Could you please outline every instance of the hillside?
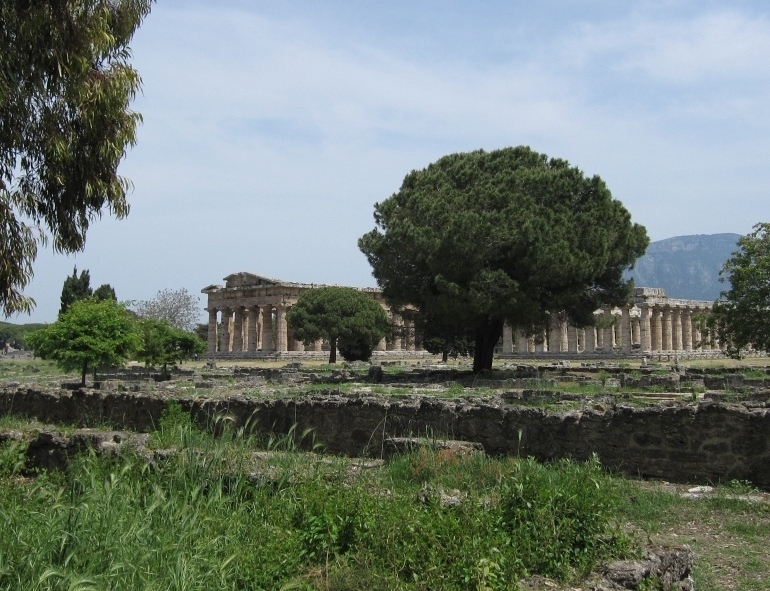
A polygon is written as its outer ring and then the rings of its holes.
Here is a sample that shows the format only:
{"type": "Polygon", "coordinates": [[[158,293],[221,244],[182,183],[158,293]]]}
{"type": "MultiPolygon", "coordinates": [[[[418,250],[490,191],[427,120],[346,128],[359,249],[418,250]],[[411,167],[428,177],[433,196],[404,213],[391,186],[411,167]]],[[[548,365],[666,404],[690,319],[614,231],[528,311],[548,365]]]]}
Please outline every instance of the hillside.
{"type": "Polygon", "coordinates": [[[634,269],[626,274],[634,278],[637,287],[660,287],[664,289],[667,296],[675,298],[707,300],[716,300],[721,290],[726,290],[729,286],[719,282],[719,273],[724,263],[735,250],[739,234],[725,233],[721,234],[678,236],[651,243],[645,255],[638,259],[634,269]]]}

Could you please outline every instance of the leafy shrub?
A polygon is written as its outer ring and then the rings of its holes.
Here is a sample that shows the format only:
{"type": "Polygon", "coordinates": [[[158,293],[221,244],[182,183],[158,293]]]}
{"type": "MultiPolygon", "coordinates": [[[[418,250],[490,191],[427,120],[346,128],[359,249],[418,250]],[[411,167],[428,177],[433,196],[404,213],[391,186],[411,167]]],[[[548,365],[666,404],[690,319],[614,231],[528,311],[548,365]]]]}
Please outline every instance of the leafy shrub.
{"type": "Polygon", "coordinates": [[[613,509],[617,502],[608,478],[601,469],[598,459],[595,455],[590,462],[580,464],[564,459],[551,466],[543,466],[530,459],[520,462],[502,485],[501,496],[501,510],[503,527],[510,537],[510,543],[526,572],[561,578],[567,577],[571,569],[586,573],[600,558],[628,543],[611,528],[613,509]]]}
{"type": "Polygon", "coordinates": [[[7,440],[0,443],[0,477],[14,476],[20,473],[24,469],[26,461],[26,455],[27,445],[21,441],[7,440]]]}

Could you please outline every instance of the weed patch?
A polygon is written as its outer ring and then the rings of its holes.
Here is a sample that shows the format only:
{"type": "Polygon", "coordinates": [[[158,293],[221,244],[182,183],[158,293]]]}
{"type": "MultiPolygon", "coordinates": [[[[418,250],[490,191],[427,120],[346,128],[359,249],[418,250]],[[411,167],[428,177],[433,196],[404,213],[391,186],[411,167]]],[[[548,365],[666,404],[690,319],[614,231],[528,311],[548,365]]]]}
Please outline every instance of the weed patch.
{"type": "Polygon", "coordinates": [[[0,588],[49,589],[309,589],[506,589],[527,574],[544,569],[547,575],[568,579],[591,568],[600,557],[623,554],[628,548],[612,537],[605,504],[595,504],[596,495],[606,498],[608,479],[594,463],[541,466],[530,460],[496,459],[448,451],[416,450],[378,471],[351,476],[344,463],[296,451],[304,433],[258,442],[245,428],[233,429],[225,417],[216,437],[196,428],[187,412],[178,405],[169,405],[153,438],[155,445],[177,450],[150,463],[130,453],[106,460],[87,453],[72,462],[68,473],[42,474],[32,481],[14,479],[21,448],[6,445],[0,448],[0,514],[7,534],[0,540],[0,588]],[[535,550],[558,543],[545,561],[535,550]],[[255,459],[257,445],[270,448],[255,459]],[[528,516],[520,513],[521,504],[530,508],[528,516]]]}

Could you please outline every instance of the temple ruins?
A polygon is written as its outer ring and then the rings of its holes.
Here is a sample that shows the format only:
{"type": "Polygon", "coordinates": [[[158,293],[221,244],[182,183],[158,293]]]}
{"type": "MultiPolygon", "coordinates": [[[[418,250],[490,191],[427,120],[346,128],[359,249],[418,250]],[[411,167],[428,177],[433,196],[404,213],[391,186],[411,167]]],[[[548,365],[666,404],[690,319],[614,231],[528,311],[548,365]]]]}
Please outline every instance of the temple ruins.
{"type": "MultiPolygon", "coordinates": [[[[596,311],[597,321],[595,327],[577,328],[555,317],[549,330],[541,335],[527,335],[506,326],[496,355],[504,357],[535,355],[631,356],[636,355],[694,355],[715,353],[719,350],[719,343],[703,339],[699,329],[698,316],[710,310],[713,302],[668,298],[662,289],[641,287],[635,289],[628,303],[621,307],[606,307],[596,311]]],[[[208,326],[208,357],[238,358],[284,356],[320,356],[329,344],[319,341],[308,346],[296,339],[286,321],[286,314],[304,291],[325,285],[289,282],[240,271],[224,277],[225,285],[211,285],[201,290],[207,296],[208,326]]],[[[402,354],[425,355],[411,322],[390,309],[380,290],[375,288],[358,288],[381,304],[392,320],[394,327],[393,336],[382,340],[375,349],[374,356],[402,354]]]]}

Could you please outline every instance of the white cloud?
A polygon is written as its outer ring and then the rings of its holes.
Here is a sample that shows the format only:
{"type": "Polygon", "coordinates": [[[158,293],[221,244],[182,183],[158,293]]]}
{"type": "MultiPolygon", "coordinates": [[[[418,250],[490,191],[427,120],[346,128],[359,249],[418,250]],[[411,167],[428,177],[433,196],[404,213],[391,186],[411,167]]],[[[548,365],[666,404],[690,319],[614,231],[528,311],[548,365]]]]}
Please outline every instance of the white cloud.
{"type": "Polygon", "coordinates": [[[489,14],[503,5],[485,3],[483,11],[455,6],[434,23],[411,2],[398,20],[392,5],[388,25],[381,25],[375,15],[328,9],[326,4],[158,2],[135,38],[135,63],[144,78],[144,94],[135,104],[146,120],[121,173],[134,180],[133,209],[127,221],[95,223],[85,254],[40,263],[33,294],[50,300],[37,316],[50,321],[55,315],[61,283],[76,261],[79,268],[91,268],[93,281],[113,283],[120,297],[147,299],[163,288],[185,287],[192,293],[234,271],[249,270],[292,280],[373,284],[368,267],[355,240],[373,226],[371,206],[397,190],[405,174],[451,152],[525,144],[553,156],[564,157],[590,174],[599,174],[656,239],[687,233],[748,231],[755,221],[770,218],[767,202],[770,107],[767,19],[745,9],[713,10],[694,2],[678,2],[679,11],[662,12],[659,3],[634,3],[630,9],[615,3],[583,1],[572,14],[556,10],[557,1],[507,9],[507,20],[489,14]]]}
{"type": "Polygon", "coordinates": [[[633,13],[622,19],[595,23],[584,23],[561,48],[571,63],[581,66],[602,66],[627,76],[641,76],[650,81],[678,86],[734,82],[767,81],[770,77],[770,62],[765,58],[770,52],[770,21],[764,16],[733,10],[720,10],[700,14],[693,17],[671,17],[665,14],[658,16],[653,12],[633,13]]]}

